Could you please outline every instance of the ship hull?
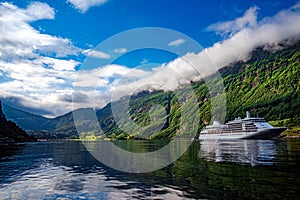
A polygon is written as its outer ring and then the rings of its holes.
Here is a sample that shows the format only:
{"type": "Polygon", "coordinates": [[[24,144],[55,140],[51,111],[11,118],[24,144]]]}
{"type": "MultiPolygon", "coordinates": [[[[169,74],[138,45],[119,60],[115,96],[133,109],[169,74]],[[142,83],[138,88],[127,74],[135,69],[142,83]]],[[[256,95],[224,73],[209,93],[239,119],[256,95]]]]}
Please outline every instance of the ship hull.
{"type": "Polygon", "coordinates": [[[263,129],[256,132],[244,132],[228,133],[224,133],[204,134],[200,134],[199,139],[202,140],[224,140],[243,139],[270,139],[278,137],[282,132],[286,130],[286,128],[270,128],[268,129],[263,129]]]}

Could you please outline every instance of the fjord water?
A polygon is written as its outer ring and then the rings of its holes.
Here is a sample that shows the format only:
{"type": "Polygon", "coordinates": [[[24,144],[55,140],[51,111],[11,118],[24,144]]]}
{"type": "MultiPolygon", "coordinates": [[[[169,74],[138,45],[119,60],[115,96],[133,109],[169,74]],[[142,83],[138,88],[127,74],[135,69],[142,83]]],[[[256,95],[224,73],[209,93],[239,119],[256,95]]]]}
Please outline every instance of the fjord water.
{"type": "MultiPolygon", "coordinates": [[[[131,174],[114,170],[102,164],[90,155],[82,143],[73,141],[53,142],[43,142],[12,145],[0,145],[1,160],[0,165],[0,199],[197,199],[201,198],[214,199],[242,199],[246,198],[267,199],[296,199],[300,193],[300,139],[285,139],[283,140],[247,140],[225,141],[203,141],[195,140],[187,151],[174,163],[162,169],[150,173],[138,174],[131,174]]],[[[143,141],[116,141],[115,145],[130,151],[137,152],[153,151],[168,143],[168,141],[143,141]]]]}

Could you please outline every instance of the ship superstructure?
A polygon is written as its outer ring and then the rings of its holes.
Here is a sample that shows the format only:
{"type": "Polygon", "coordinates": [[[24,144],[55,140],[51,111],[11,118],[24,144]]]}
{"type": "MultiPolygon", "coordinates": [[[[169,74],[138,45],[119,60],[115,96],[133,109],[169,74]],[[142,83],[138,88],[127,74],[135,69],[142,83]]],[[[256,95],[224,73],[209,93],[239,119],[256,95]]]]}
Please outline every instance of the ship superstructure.
{"type": "Polygon", "coordinates": [[[238,118],[234,120],[228,122],[224,125],[217,121],[216,121],[211,125],[206,126],[200,133],[199,139],[267,139],[276,137],[282,133],[287,128],[282,127],[278,128],[271,125],[263,118],[251,117],[249,112],[246,112],[246,116],[244,119],[238,118]]]}

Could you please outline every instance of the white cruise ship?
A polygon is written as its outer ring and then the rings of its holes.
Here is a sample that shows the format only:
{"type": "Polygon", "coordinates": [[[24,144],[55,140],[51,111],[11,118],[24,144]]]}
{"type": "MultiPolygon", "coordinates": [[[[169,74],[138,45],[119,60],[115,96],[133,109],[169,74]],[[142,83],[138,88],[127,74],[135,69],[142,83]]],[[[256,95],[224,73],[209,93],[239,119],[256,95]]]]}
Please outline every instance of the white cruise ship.
{"type": "Polygon", "coordinates": [[[224,125],[217,121],[212,124],[207,126],[200,132],[199,139],[204,140],[211,139],[209,140],[226,139],[269,139],[274,138],[280,135],[280,134],[287,129],[284,127],[274,127],[267,122],[262,118],[258,118],[250,117],[250,114],[247,110],[245,119],[237,118],[232,121],[230,121],[224,125]]]}

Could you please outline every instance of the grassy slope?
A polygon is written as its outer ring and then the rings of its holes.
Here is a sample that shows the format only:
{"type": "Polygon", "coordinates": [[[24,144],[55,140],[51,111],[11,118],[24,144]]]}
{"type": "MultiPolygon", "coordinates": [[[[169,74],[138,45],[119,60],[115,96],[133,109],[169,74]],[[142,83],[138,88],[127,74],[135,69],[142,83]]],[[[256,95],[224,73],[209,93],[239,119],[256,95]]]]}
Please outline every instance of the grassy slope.
{"type": "MultiPolygon", "coordinates": [[[[253,114],[262,117],[276,125],[288,127],[292,129],[282,135],[295,135],[299,134],[300,124],[300,89],[299,77],[300,67],[300,42],[276,52],[271,52],[258,49],[252,53],[251,59],[246,62],[240,62],[224,68],[220,70],[226,91],[227,103],[226,122],[238,116],[245,117],[245,111],[249,111],[253,114]]],[[[145,138],[150,138],[154,139],[163,138],[171,138],[178,134],[180,123],[181,112],[186,109],[190,114],[187,118],[188,124],[192,124],[195,120],[191,114],[197,110],[191,106],[192,98],[187,96],[182,105],[177,98],[174,92],[168,92],[156,91],[152,93],[144,92],[130,98],[130,119],[142,128],[129,132],[128,129],[132,128],[130,123],[126,117],[121,117],[122,128],[117,126],[115,119],[111,111],[111,104],[96,112],[102,129],[108,137],[116,139],[145,138]],[[152,106],[158,104],[163,107],[157,109],[151,110],[152,106]],[[158,115],[163,116],[164,112],[166,115],[160,121],[158,115]],[[155,119],[151,122],[151,116],[155,119]],[[152,131],[158,129],[162,131],[152,131]]],[[[45,131],[50,133],[49,138],[62,138],[77,137],[77,133],[74,125],[72,112],[51,120],[46,125],[52,128],[45,131]]],[[[198,98],[199,114],[200,119],[196,123],[200,125],[197,132],[209,122],[211,118],[211,103],[208,89],[203,81],[191,84],[198,98]]],[[[213,76],[207,84],[216,85],[222,83],[213,76]]],[[[120,102],[115,102],[113,106],[125,106],[120,102]]],[[[46,135],[43,133],[38,133],[39,138],[46,135]]],[[[92,138],[94,133],[87,134],[92,138]]],[[[79,110],[84,112],[84,109],[79,110]]],[[[189,127],[182,127],[186,129],[189,127]]]]}
{"type": "MultiPolygon", "coordinates": [[[[299,90],[300,85],[299,81],[300,67],[300,42],[294,45],[276,52],[268,52],[261,49],[256,50],[249,61],[237,63],[232,66],[224,68],[220,71],[223,77],[227,98],[227,110],[226,121],[239,116],[244,117],[247,110],[254,114],[264,118],[275,123],[282,122],[277,125],[283,125],[292,128],[294,127],[293,131],[286,132],[284,135],[299,133],[300,120],[299,115],[300,111],[299,90]]],[[[178,131],[180,124],[180,118],[182,109],[189,106],[190,101],[188,96],[186,101],[181,107],[174,93],[158,91],[154,93],[149,93],[145,92],[131,98],[130,107],[131,119],[143,128],[130,134],[123,132],[116,124],[108,106],[97,113],[101,126],[104,130],[107,136],[112,138],[123,139],[142,136],[148,138],[172,138],[178,131]],[[151,105],[159,104],[163,106],[164,110],[156,110],[153,112],[158,112],[167,111],[167,115],[162,121],[156,120],[151,124],[149,112],[151,105]],[[151,132],[155,127],[162,124],[164,129],[156,133],[151,132]]],[[[206,125],[210,120],[211,108],[209,94],[207,87],[203,82],[193,83],[193,87],[199,99],[200,124],[200,128],[206,125]]],[[[209,83],[219,84],[221,83],[212,76],[209,83]]],[[[128,120],[124,119],[123,126],[126,128],[130,127],[128,120]]]]}

